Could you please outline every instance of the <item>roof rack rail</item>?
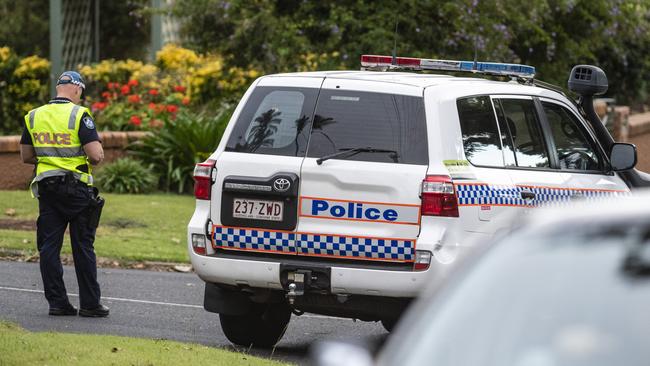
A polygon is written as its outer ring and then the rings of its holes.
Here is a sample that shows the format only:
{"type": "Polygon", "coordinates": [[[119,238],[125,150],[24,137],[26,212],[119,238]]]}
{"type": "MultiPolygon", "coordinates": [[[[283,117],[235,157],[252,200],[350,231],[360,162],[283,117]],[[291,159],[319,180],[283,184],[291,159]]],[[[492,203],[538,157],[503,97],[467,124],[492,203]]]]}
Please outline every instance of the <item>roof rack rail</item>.
{"type": "Polygon", "coordinates": [[[540,80],[534,80],[532,84],[534,86],[554,91],[558,93],[567,97],[568,99],[568,97],[564,89],[560,87],[554,85],[540,80]]]}
{"type": "Polygon", "coordinates": [[[432,70],[462,72],[468,72],[502,76],[507,76],[526,79],[534,79],[535,73],[535,68],[531,66],[519,64],[466,61],[430,59],[405,57],[398,57],[375,55],[361,55],[361,69],[382,71],[391,70],[432,70]]]}

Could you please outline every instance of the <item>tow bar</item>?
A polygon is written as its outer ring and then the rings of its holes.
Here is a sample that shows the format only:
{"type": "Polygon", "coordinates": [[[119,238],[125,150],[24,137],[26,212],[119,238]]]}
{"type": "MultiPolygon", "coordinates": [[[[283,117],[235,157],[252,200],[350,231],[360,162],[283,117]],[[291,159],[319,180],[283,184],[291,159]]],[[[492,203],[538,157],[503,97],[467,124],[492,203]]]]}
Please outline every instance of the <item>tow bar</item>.
{"type": "Polygon", "coordinates": [[[316,266],[305,263],[284,263],[280,265],[280,279],[282,286],[286,291],[285,295],[287,302],[291,308],[293,313],[301,316],[304,312],[296,308],[296,306],[300,307],[300,303],[299,298],[308,293],[325,295],[330,293],[330,289],[331,267],[316,266]]]}
{"type": "Polygon", "coordinates": [[[296,297],[304,295],[305,289],[307,287],[310,285],[312,277],[312,272],[308,270],[298,270],[296,271],[287,273],[288,287],[288,291],[286,297],[290,305],[294,305],[296,297]]]}

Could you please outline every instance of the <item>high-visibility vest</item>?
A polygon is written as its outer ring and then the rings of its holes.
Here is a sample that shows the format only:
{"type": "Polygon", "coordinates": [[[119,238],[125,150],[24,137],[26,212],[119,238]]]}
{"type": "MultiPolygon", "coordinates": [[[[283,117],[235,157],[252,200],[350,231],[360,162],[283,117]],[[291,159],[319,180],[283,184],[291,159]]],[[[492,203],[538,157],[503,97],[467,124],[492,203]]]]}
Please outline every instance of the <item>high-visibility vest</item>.
{"type": "Polygon", "coordinates": [[[45,178],[65,175],[71,172],[75,178],[84,183],[92,186],[93,180],[91,166],[83,149],[78,133],[82,116],[86,113],[91,115],[88,109],[69,102],[67,103],[50,103],[30,111],[25,117],[26,126],[32,140],[37,162],[36,175],[31,184],[33,194],[38,195],[35,183],[45,178]],[[87,167],[87,172],[82,171],[79,167],[87,167]]]}

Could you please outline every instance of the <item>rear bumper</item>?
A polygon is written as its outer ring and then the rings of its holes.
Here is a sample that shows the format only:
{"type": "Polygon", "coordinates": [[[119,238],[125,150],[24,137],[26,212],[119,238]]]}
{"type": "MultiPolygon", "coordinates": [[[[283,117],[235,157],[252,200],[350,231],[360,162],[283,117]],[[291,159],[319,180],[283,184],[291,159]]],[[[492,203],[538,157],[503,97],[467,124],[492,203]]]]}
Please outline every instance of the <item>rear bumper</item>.
{"type": "MultiPolygon", "coordinates": [[[[332,266],[322,263],[322,267],[329,267],[331,271],[331,294],[349,294],[392,297],[416,297],[430,275],[430,270],[419,272],[382,270],[351,268],[332,266]]],[[[192,265],[200,278],[206,282],[238,286],[249,286],[255,288],[263,288],[283,290],[280,280],[280,271],[281,263],[277,261],[252,260],[223,258],[197,255],[192,253],[191,258],[192,265]]]]}
{"type": "MultiPolygon", "coordinates": [[[[191,234],[206,234],[206,224],[209,213],[209,205],[199,201],[195,212],[188,226],[188,249],[193,267],[199,277],[206,282],[210,283],[257,288],[284,290],[281,281],[281,268],[283,263],[291,261],[290,257],[299,258],[301,256],[277,256],[272,259],[241,256],[235,258],[217,256],[209,244],[206,255],[199,255],[193,252],[191,245],[191,234]]],[[[453,260],[440,261],[435,254],[429,270],[416,272],[402,269],[390,269],[366,267],[362,260],[356,265],[344,266],[324,258],[309,265],[329,269],[330,277],[330,286],[329,291],[333,294],[348,294],[387,297],[398,297],[409,298],[416,297],[425,285],[432,279],[444,275],[453,260]]],[[[451,224],[458,220],[444,219],[433,223],[424,222],[416,246],[417,250],[427,250],[436,253],[440,251],[434,248],[447,246],[443,243],[457,238],[449,233],[451,224]]]]}

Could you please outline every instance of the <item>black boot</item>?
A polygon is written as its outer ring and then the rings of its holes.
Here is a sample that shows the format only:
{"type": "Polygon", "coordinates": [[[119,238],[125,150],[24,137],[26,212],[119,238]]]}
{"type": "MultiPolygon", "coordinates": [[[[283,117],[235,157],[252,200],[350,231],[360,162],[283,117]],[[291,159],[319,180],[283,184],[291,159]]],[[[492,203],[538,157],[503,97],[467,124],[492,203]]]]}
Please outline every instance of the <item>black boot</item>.
{"type": "Polygon", "coordinates": [[[50,308],[49,311],[49,315],[56,316],[70,316],[77,315],[77,309],[72,306],[73,305],[68,305],[68,306],[60,308],[50,308]]]}
{"type": "Polygon", "coordinates": [[[86,317],[107,317],[109,314],[109,308],[105,306],[100,304],[98,307],[91,309],[84,309],[82,307],[79,311],[79,316],[86,317]]]}

